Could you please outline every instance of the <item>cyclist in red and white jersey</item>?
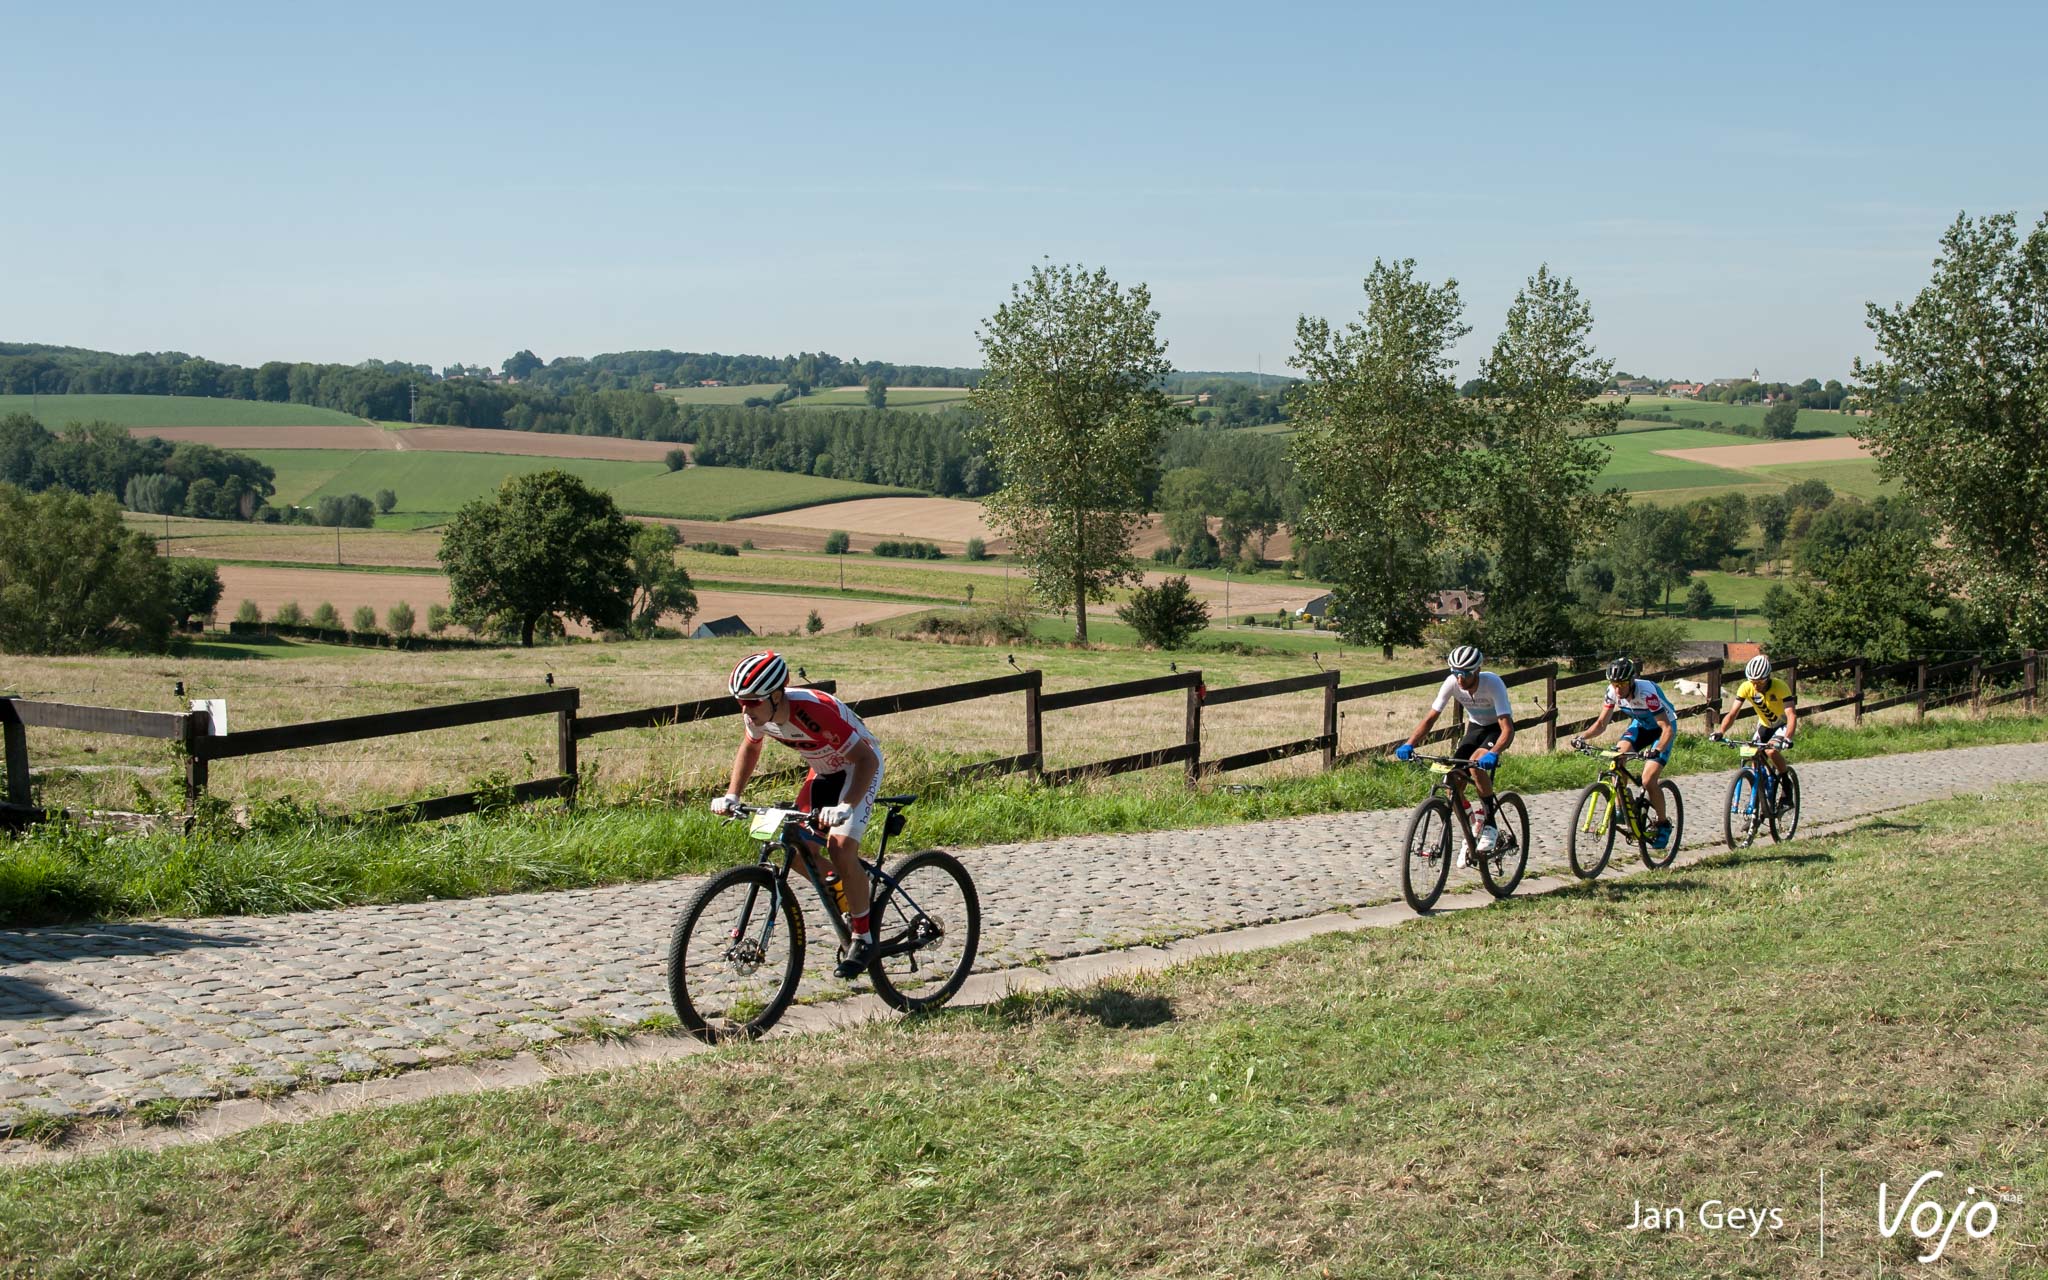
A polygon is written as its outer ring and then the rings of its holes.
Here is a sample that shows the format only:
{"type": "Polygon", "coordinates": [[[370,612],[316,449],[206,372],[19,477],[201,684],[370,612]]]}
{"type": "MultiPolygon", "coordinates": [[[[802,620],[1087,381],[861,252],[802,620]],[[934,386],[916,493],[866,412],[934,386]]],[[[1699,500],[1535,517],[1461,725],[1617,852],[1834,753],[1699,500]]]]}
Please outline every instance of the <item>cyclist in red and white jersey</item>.
{"type": "Polygon", "coordinates": [[[835,970],[840,979],[852,979],[867,968],[873,947],[868,881],[858,862],[858,850],[880,788],[884,764],[878,740],[856,713],[833,697],[820,691],[787,688],[788,671],[785,660],[771,651],[748,655],[732,671],[728,686],[742,711],[744,733],[736,754],[726,794],[711,803],[713,813],[728,815],[756,768],[766,739],[773,738],[797,751],[809,767],[796,804],[805,810],[816,808],[820,825],[828,829],[827,845],[846,899],[852,943],[835,970]]]}

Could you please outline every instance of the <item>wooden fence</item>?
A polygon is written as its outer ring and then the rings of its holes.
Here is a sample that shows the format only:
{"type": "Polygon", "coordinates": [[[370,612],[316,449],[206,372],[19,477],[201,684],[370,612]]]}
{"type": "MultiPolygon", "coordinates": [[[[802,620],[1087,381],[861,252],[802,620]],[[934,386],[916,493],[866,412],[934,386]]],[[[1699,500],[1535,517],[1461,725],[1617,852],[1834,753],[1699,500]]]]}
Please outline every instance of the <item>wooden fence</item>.
{"type": "MultiPolygon", "coordinates": [[[[1025,773],[1047,786],[1178,764],[1188,781],[1318,752],[1323,770],[1393,751],[1405,738],[1339,752],[1340,707],[1349,702],[1440,685],[1441,670],[1344,686],[1337,669],[1209,690],[1198,670],[1047,693],[1041,671],[1029,670],[958,684],[847,700],[863,719],[1021,694],[1020,751],[953,770],[952,779],[1025,773]],[[1045,769],[1045,717],[1053,713],[1174,692],[1185,700],[1182,740],[1141,752],[1059,769],[1045,769]],[[1204,716],[1233,704],[1318,690],[1322,694],[1316,733],[1208,760],[1202,754],[1204,716]]],[[[555,772],[509,786],[437,797],[354,815],[359,819],[430,820],[471,812],[492,803],[576,797],[579,742],[628,729],[654,729],[737,715],[737,702],[728,696],[596,715],[582,715],[576,688],[213,735],[207,712],[164,713],[0,698],[0,740],[4,740],[7,780],[0,820],[14,827],[49,816],[34,806],[25,729],[35,727],[170,740],[181,747],[188,810],[206,793],[212,761],[536,716],[555,716],[555,772]]],[[[1864,714],[1912,703],[1920,720],[1931,710],[1968,702],[1974,711],[2022,699],[2032,713],[2038,703],[2039,655],[2029,650],[2024,657],[1988,666],[1975,658],[1931,665],[1926,659],[1879,666],[1860,659],[1780,666],[1791,687],[1834,682],[1849,691],[1799,708],[1806,717],[1850,707],[1859,725],[1864,714]]],[[[1514,720],[1518,732],[1542,727],[1545,749],[1589,726],[1597,716],[1559,723],[1559,694],[1604,682],[1601,671],[1563,676],[1554,662],[1502,674],[1509,688],[1542,683],[1540,708],[1514,720]]],[[[1673,682],[1699,676],[1705,694],[1673,706],[1679,719],[1721,716],[1725,692],[1742,674],[1711,660],[1645,674],[1673,691],[1673,682]]],[[[1463,734],[1462,710],[1452,703],[1450,723],[1432,731],[1424,742],[1447,741],[1463,734]]],[[[804,686],[834,693],[834,681],[804,686]]]]}

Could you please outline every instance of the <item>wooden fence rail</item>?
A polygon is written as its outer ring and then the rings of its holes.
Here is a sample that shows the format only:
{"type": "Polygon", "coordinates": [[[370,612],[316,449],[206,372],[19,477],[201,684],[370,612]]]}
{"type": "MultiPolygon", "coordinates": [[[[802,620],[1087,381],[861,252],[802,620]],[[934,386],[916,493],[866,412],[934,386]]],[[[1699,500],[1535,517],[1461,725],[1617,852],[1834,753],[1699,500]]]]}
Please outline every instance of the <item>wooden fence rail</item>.
{"type": "MultiPolygon", "coordinates": [[[[1170,765],[1183,765],[1190,785],[1203,777],[1319,752],[1323,769],[1390,752],[1407,738],[1339,752],[1339,707],[1347,702],[1439,685],[1442,671],[1343,685],[1340,671],[1333,669],[1209,690],[1198,670],[1047,693],[1042,672],[1031,669],[959,684],[851,699],[847,704],[865,719],[1018,694],[1023,694],[1023,752],[962,766],[948,776],[958,779],[1025,772],[1051,786],[1170,765]],[[1182,692],[1186,706],[1182,741],[1149,750],[1055,770],[1044,768],[1044,715],[1172,692],[1182,692]],[[1206,713],[1255,700],[1319,691],[1322,695],[1319,733],[1204,760],[1201,728],[1206,713]]],[[[177,741],[183,749],[188,808],[207,791],[210,762],[542,715],[556,717],[556,774],[501,788],[438,797],[357,814],[354,820],[430,820],[470,812],[497,802],[576,797],[579,742],[626,729],[656,729],[736,715],[737,703],[729,696],[595,715],[581,714],[579,690],[564,689],[215,735],[207,712],[151,712],[0,697],[0,744],[5,750],[5,793],[0,798],[0,820],[16,826],[48,816],[34,805],[26,732],[31,727],[177,741]]],[[[1853,707],[1855,717],[1911,703],[1923,720],[1927,711],[1968,701],[1976,711],[2021,700],[2030,714],[2038,708],[2041,656],[2031,649],[2019,658],[1987,665],[1974,658],[1934,664],[1924,659],[1874,666],[1861,658],[1781,665],[1789,684],[1849,680],[1850,692],[1801,708],[1805,716],[1853,707]],[[1905,683],[1904,691],[1872,700],[1869,693],[1905,683]]],[[[1543,726],[1547,747],[1591,725],[1597,716],[1560,723],[1559,694],[1605,682],[1602,671],[1564,676],[1553,662],[1502,675],[1508,687],[1543,683],[1538,709],[1514,719],[1517,732],[1543,726]]],[[[1722,714],[1724,688],[1742,674],[1711,660],[1648,673],[1658,683],[1704,676],[1705,697],[1673,708],[1679,719],[1722,714]]],[[[1447,741],[1463,733],[1462,713],[1453,703],[1452,723],[1433,730],[1424,742],[1447,741]]],[[[803,686],[834,693],[830,680],[803,686]]]]}

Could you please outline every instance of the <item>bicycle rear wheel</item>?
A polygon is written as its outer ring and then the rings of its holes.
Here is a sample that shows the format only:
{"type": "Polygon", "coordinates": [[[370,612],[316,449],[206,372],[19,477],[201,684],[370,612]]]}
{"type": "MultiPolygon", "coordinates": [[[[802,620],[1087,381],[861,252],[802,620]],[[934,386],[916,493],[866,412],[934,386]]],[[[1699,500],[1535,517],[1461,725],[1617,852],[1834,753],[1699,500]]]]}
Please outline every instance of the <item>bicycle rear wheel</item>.
{"type": "Polygon", "coordinates": [[[1479,856],[1479,869],[1486,888],[1496,898],[1505,898],[1512,894],[1525,873],[1529,856],[1529,821],[1526,806],[1520,796],[1510,791],[1497,794],[1495,811],[1496,843],[1492,850],[1479,856]]]}
{"type": "Polygon", "coordinates": [[[1404,837],[1401,877],[1403,897],[1415,912],[1428,914],[1442,893],[1448,878],[1454,828],[1449,804],[1440,797],[1432,796],[1420,803],[1413,812],[1404,837]]]}
{"type": "Polygon", "coordinates": [[[758,1037],[784,1014],[798,987],[805,953],[804,921],[797,902],[767,866],[755,865],[732,868],[707,881],[686,905],[672,933],[668,957],[669,991],[680,1022],[693,1036],[710,1043],[758,1037]]]}
{"type": "MultiPolygon", "coordinates": [[[[1665,814],[1672,826],[1668,841],[1661,851],[1652,844],[1648,830],[1639,844],[1644,865],[1651,869],[1662,869],[1671,865],[1681,847],[1684,831],[1684,811],[1682,797],[1676,785],[1669,780],[1660,778],[1658,785],[1663,795],[1665,814]]],[[[1654,810],[1650,810],[1650,822],[1654,823],[1654,810]]]]}
{"type": "Polygon", "coordinates": [[[1763,820],[1762,800],[1754,773],[1746,767],[1736,774],[1730,785],[1726,810],[1724,814],[1724,836],[1727,846],[1732,850],[1752,845],[1763,820]]]}
{"type": "Polygon", "coordinates": [[[1788,766],[1783,777],[1779,782],[1779,799],[1785,807],[1782,812],[1775,808],[1771,812],[1769,820],[1774,841],[1790,841],[1799,826],[1802,797],[1800,783],[1795,770],[1788,766]]]}
{"type": "Polygon", "coordinates": [[[896,1010],[916,1012],[941,1006],[956,994],[968,976],[977,953],[981,920],[977,892],[965,867],[951,854],[929,849],[899,861],[889,872],[895,884],[882,883],[871,911],[878,955],[867,970],[878,996],[896,1010]]]}
{"type": "Polygon", "coordinates": [[[1568,835],[1568,859],[1574,874],[1586,881],[1597,877],[1608,863],[1616,836],[1617,813],[1615,809],[1615,794],[1606,782],[1595,782],[1582,791],[1575,813],[1574,823],[1568,835]]]}

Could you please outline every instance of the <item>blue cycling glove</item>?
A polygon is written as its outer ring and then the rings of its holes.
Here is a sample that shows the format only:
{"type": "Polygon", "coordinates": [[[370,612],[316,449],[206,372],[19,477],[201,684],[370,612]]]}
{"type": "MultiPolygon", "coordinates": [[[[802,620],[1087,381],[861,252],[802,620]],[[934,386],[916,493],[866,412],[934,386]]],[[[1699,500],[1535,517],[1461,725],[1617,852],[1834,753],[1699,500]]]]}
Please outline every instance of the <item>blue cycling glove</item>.
{"type": "Polygon", "coordinates": [[[1482,754],[1476,762],[1480,768],[1491,770],[1497,766],[1499,758],[1497,752],[1489,751],[1482,754]]]}
{"type": "Polygon", "coordinates": [[[1411,744],[1404,743],[1395,750],[1395,759],[1406,762],[1413,757],[1415,749],[1411,744]]]}

